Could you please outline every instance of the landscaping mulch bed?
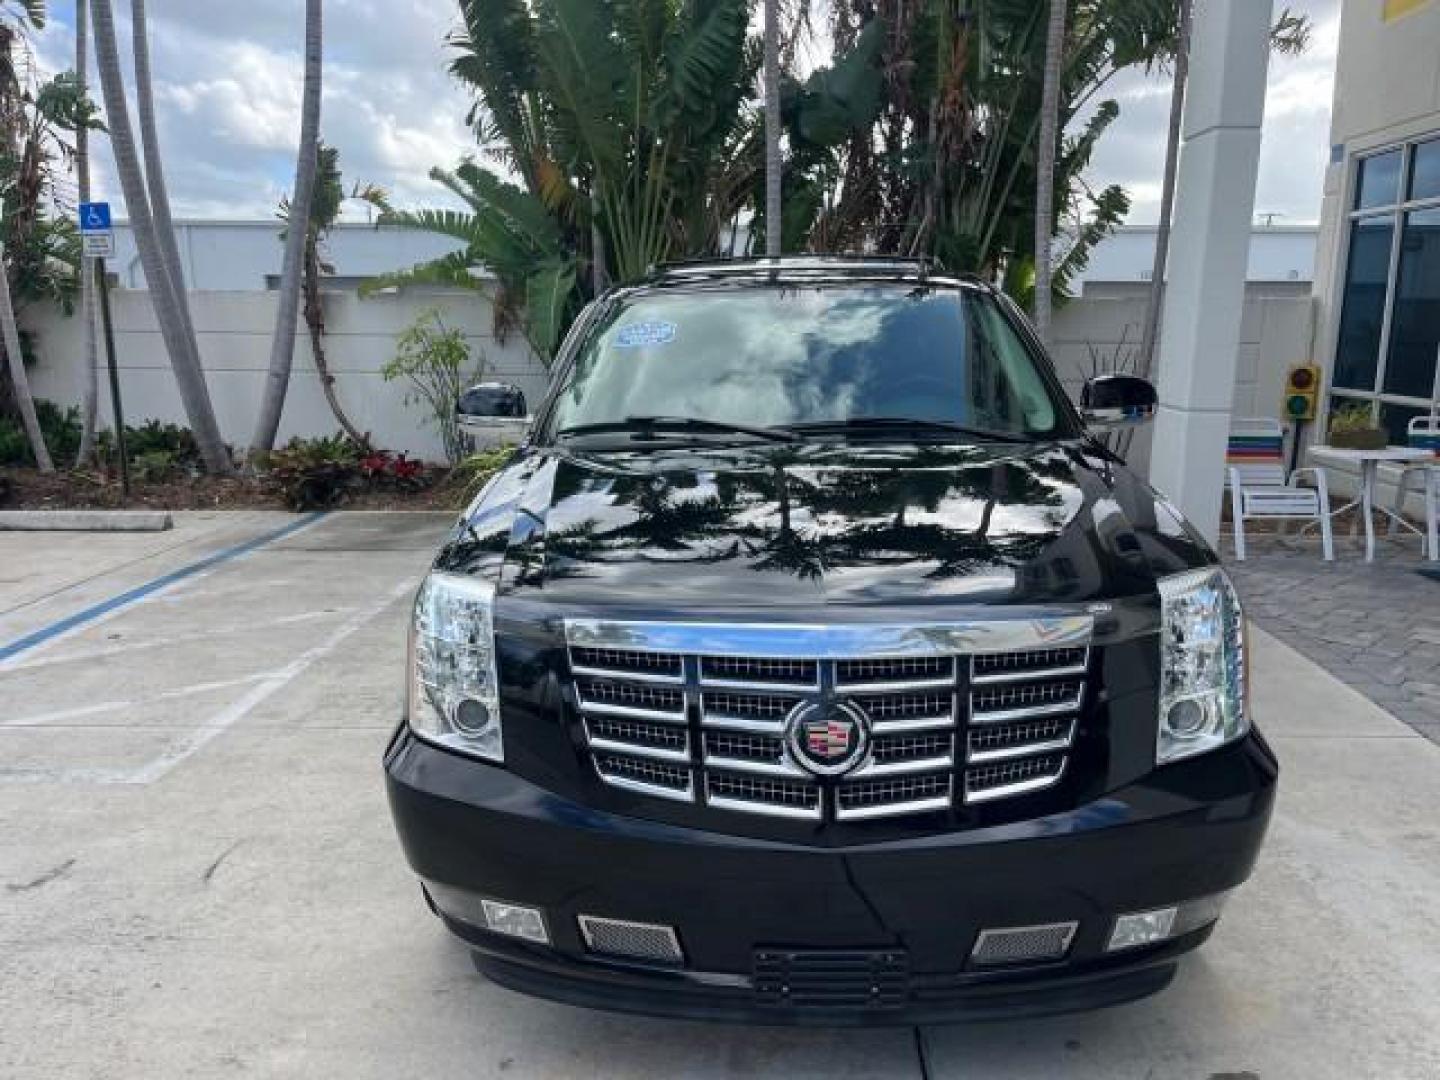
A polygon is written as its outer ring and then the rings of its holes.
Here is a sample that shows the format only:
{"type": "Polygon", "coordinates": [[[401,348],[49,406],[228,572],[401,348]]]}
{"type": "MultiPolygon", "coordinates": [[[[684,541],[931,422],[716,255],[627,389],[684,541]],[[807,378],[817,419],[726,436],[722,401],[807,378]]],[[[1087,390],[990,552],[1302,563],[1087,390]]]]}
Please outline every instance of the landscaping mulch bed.
{"type": "MultiPolygon", "coordinates": [[[[287,509],[276,486],[254,477],[218,478],[204,475],[159,481],[132,480],[130,499],[123,501],[118,477],[94,471],[40,473],[32,468],[0,467],[0,509],[108,509],[112,508],[190,510],[231,509],[287,509]]],[[[444,470],[434,469],[431,482],[417,490],[364,486],[348,492],[336,510],[455,510],[463,506],[464,492],[460,485],[448,484],[444,470]]]]}

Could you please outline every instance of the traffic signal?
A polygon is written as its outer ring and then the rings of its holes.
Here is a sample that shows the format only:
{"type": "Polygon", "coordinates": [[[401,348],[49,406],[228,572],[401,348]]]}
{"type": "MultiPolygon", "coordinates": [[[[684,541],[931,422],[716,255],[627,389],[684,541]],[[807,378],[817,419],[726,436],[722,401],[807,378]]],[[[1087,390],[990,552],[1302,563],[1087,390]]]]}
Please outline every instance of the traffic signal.
{"type": "Polygon", "coordinates": [[[1287,375],[1284,398],[1284,414],[1286,419],[1293,421],[1313,421],[1316,416],[1321,379],[1319,367],[1309,364],[1302,364],[1292,368],[1287,375]]]}

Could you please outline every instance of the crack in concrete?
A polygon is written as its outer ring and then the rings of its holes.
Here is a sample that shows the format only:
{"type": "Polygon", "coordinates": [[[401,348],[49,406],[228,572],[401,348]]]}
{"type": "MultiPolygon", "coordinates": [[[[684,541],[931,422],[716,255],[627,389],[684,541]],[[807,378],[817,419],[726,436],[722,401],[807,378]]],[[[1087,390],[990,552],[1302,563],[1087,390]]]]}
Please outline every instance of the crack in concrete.
{"type": "Polygon", "coordinates": [[[15,884],[11,883],[6,885],[7,891],[14,893],[28,891],[42,887],[65,876],[75,864],[76,860],[71,858],[47,871],[29,882],[15,884]]]}
{"type": "Polygon", "coordinates": [[[242,838],[236,840],[223,851],[207,868],[201,876],[202,883],[208,885],[221,865],[234,851],[244,843],[246,839],[242,838]]]}

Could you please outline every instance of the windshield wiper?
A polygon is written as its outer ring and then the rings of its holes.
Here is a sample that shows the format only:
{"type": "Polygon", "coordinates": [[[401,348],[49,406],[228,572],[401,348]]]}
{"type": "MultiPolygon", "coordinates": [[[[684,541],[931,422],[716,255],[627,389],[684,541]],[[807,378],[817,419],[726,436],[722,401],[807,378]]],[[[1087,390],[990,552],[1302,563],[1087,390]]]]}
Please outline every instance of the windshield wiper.
{"type": "Polygon", "coordinates": [[[799,433],[842,433],[850,431],[868,432],[875,431],[917,431],[956,434],[992,441],[1018,443],[1034,442],[1036,438],[1022,433],[1002,431],[966,425],[955,422],[902,417],[862,416],[843,419],[812,421],[787,425],[787,430],[799,433]]]}
{"type": "Polygon", "coordinates": [[[621,420],[577,425],[560,429],[556,434],[560,438],[608,433],[632,433],[642,436],[655,434],[686,433],[715,434],[740,434],[775,442],[795,442],[798,436],[784,428],[761,427],[692,417],[674,416],[629,416],[621,420]]]}

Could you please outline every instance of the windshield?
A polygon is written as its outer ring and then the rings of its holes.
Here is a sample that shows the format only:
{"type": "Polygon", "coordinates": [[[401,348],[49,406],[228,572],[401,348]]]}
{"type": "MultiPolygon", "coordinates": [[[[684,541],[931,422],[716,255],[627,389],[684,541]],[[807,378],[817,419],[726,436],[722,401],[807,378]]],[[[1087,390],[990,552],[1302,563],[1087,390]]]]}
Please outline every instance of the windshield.
{"type": "Polygon", "coordinates": [[[879,418],[961,426],[1016,437],[1044,437],[1057,433],[1062,415],[1028,348],[992,298],[979,291],[896,284],[677,290],[643,295],[616,306],[593,327],[554,403],[546,429],[551,433],[645,417],[683,418],[755,427],[818,425],[879,418]]]}

